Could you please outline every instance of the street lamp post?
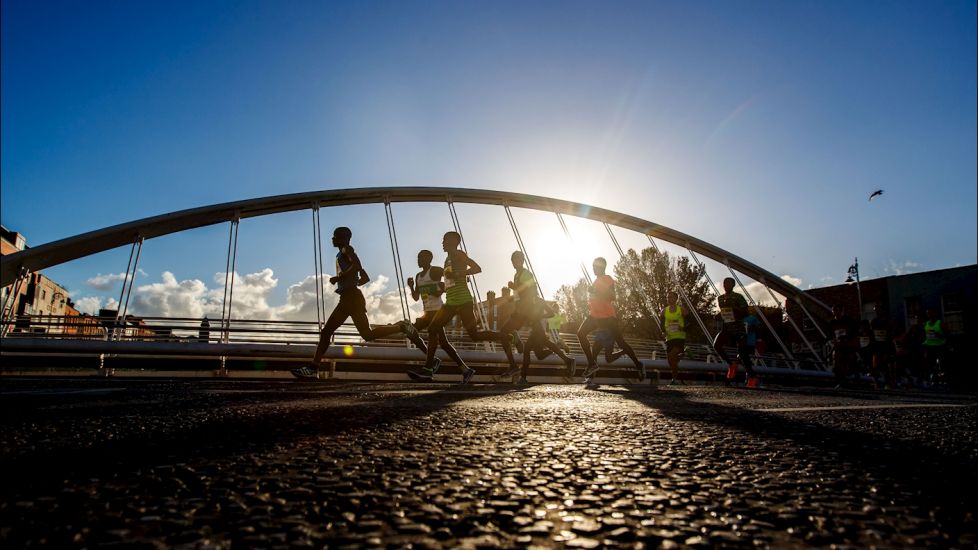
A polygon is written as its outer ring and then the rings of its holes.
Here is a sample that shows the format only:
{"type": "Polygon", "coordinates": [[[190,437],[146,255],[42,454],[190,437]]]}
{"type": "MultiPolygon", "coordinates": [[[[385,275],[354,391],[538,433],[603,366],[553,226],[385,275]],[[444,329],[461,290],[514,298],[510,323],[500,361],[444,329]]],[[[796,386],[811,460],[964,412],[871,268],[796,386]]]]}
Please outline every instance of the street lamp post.
{"type": "Polygon", "coordinates": [[[858,264],[858,258],[854,258],[854,262],[848,269],[848,276],[845,282],[847,283],[851,283],[855,282],[857,291],[857,296],[859,311],[859,316],[860,322],[863,318],[863,309],[860,284],[858,264]]]}

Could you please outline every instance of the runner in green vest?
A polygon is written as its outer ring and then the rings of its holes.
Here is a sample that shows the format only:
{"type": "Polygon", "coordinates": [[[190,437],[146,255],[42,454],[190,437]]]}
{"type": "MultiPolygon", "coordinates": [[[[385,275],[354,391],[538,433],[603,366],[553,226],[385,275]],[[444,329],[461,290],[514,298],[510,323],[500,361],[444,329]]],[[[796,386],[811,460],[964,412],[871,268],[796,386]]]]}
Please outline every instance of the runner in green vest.
{"type": "Polygon", "coordinates": [[[409,373],[413,378],[420,380],[432,380],[434,373],[437,347],[441,346],[462,371],[462,384],[468,383],[476,372],[466,365],[450,342],[442,336],[444,327],[458,314],[466,331],[473,341],[495,341],[502,344],[511,368],[515,368],[516,364],[508,340],[502,333],[486,330],[478,330],[474,309],[475,304],[467,284],[467,277],[481,272],[481,266],[460,250],[461,237],[458,232],[451,231],[444,234],[442,246],[447,255],[444,270],[445,303],[437,312],[428,327],[429,338],[427,360],[424,372],[420,375],[409,373]]]}
{"type": "Polygon", "coordinates": [[[934,383],[942,381],[946,370],[945,359],[946,340],[941,320],[937,317],[937,311],[929,307],[926,311],[927,320],[924,324],[925,339],[923,343],[925,369],[926,367],[925,377],[930,378],[930,382],[934,383]]]}
{"type": "Polygon", "coordinates": [[[668,363],[670,367],[672,378],[669,385],[678,385],[678,364],[684,352],[686,335],[685,328],[685,311],[679,303],[679,294],[675,291],[669,291],[667,295],[668,306],[663,311],[661,316],[663,324],[662,330],[665,335],[668,363]]]}

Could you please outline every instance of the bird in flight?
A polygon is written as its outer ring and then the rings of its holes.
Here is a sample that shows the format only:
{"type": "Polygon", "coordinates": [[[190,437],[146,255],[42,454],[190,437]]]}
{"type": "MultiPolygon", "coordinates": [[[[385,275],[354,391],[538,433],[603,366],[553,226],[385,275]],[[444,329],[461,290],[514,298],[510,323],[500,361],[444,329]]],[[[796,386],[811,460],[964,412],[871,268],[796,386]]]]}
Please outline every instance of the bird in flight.
{"type": "Polygon", "coordinates": [[[881,189],[879,189],[875,191],[870,195],[868,200],[871,201],[876,197],[882,195],[884,191],[881,189]]]}

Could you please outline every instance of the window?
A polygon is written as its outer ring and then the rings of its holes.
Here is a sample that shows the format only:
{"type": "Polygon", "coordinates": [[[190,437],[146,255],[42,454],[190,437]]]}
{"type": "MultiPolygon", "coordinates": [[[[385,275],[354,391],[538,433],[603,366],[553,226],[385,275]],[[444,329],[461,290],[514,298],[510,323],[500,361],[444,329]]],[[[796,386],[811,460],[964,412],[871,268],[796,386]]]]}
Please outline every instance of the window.
{"type": "Polygon", "coordinates": [[[873,321],[876,317],[876,302],[870,302],[862,304],[862,315],[861,319],[866,320],[873,321]]]}
{"type": "Polygon", "coordinates": [[[905,298],[905,317],[906,327],[911,326],[915,320],[921,319],[921,300],[920,296],[911,296],[905,298]]]}
{"type": "Polygon", "coordinates": [[[942,295],[943,322],[942,322],[944,330],[947,334],[962,334],[965,332],[964,319],[964,298],[961,292],[942,295]]]}

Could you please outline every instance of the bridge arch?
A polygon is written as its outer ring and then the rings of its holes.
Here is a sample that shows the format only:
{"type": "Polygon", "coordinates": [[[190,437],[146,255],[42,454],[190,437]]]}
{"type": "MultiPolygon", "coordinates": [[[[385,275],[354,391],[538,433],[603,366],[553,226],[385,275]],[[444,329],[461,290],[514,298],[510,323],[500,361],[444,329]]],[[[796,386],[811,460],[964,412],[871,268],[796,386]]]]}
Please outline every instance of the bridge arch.
{"type": "MultiPolygon", "coordinates": [[[[568,215],[603,223],[620,254],[621,248],[612,231],[611,225],[645,235],[653,248],[658,239],[686,249],[696,263],[702,265],[697,255],[705,256],[725,266],[744,291],[738,272],[762,284],[774,298],[776,292],[798,303],[805,314],[812,317],[805,305],[828,311],[826,305],[769,271],[744,258],[693,236],[645,219],[582,203],[522,193],[462,188],[416,187],[378,187],[328,190],[272,196],[218,204],[178,211],[111,226],[44,244],[5,256],[0,263],[0,283],[3,287],[18,282],[23,275],[108,250],[128,245],[133,246],[137,261],[142,242],[157,237],[230,221],[232,237],[240,220],[294,211],[311,210],[318,224],[318,209],[348,205],[384,204],[387,211],[392,250],[397,257],[396,234],[389,206],[393,203],[448,203],[457,225],[454,203],[504,206],[518,243],[523,246],[510,209],[519,208],[555,213],[562,227],[567,231],[562,216],[568,215]]],[[[164,343],[114,341],[110,336],[106,342],[68,342],[5,340],[5,351],[13,350],[79,353],[102,353],[135,352],[162,356],[173,353],[175,348],[164,343]]],[[[222,317],[223,338],[220,346],[179,346],[183,352],[202,353],[224,357],[274,356],[278,354],[295,357],[297,346],[286,352],[266,346],[236,345],[226,338],[231,322],[229,309],[227,318],[222,317]]],[[[825,369],[817,352],[798,326],[791,322],[818,362],[817,369],[825,369]]],[[[794,369],[802,368],[782,341],[774,334],[794,369]]],[[[696,319],[705,334],[710,334],[697,314],[696,319]]],[[[233,272],[233,258],[229,247],[229,271],[233,272]]],[[[389,354],[369,350],[379,357],[387,358],[389,354]]],[[[399,269],[399,258],[395,257],[395,269],[399,269]]],[[[489,354],[482,359],[493,360],[489,354]]]]}
{"type": "Polygon", "coordinates": [[[534,195],[500,191],[460,188],[416,187],[378,187],[341,189],[271,196],[193,208],[141,219],[65,238],[4,256],[0,262],[0,286],[11,285],[22,269],[37,271],[100,252],[131,244],[138,239],[148,239],[192,229],[235,220],[320,207],[407,202],[451,202],[506,206],[552,212],[584,218],[634,231],[684,248],[712,259],[760,282],[784,296],[828,310],[827,306],[775,274],[748,260],[705,241],[652,221],[586,204],[534,195]]]}

